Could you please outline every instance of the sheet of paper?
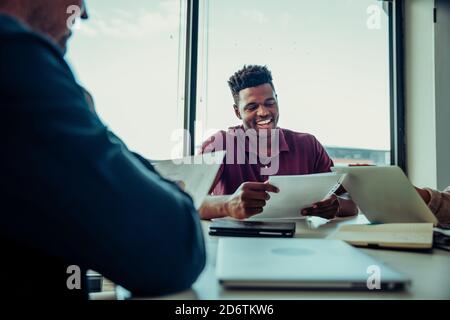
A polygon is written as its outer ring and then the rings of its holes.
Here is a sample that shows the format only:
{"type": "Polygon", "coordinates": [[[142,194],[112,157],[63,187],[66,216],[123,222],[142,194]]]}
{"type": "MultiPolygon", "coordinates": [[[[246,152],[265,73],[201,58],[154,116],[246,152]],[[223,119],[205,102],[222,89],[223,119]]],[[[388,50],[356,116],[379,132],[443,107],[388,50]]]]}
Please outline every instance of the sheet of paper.
{"type": "Polygon", "coordinates": [[[225,155],[225,151],[219,151],[217,152],[204,154],[180,159],[157,161],[152,163],[157,171],[165,178],[172,181],[182,181],[185,187],[185,191],[190,194],[193,199],[196,209],[199,209],[202,203],[210,190],[219,169],[223,161],[225,155]]]}
{"type": "Polygon", "coordinates": [[[339,188],[346,174],[326,173],[323,174],[319,174],[295,176],[271,176],[268,182],[279,188],[280,192],[270,194],[271,197],[264,208],[264,211],[260,214],[254,216],[249,220],[288,219],[298,219],[303,217],[300,214],[300,210],[309,207],[314,203],[322,200],[333,194],[339,188]]]}

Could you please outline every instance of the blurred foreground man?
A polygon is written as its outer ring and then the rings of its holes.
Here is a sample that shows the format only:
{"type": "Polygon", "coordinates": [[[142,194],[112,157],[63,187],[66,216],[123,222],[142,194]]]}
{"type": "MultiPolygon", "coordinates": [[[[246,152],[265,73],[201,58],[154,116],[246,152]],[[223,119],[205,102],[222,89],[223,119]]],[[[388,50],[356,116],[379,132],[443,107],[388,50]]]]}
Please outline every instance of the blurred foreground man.
{"type": "Polygon", "coordinates": [[[88,19],[84,0],[0,0],[0,134],[2,141],[0,163],[0,216],[0,239],[2,286],[1,295],[7,298],[28,297],[35,299],[87,298],[85,269],[93,269],[137,295],[161,295],[189,288],[203,269],[205,262],[204,244],[197,213],[190,197],[174,184],[161,178],[145,159],[130,152],[121,140],[112,134],[89,108],[84,91],[78,86],[70,69],[63,59],[67,41],[71,34],[69,19],[72,6],[78,6],[81,19],[88,19]],[[71,265],[81,268],[81,281],[79,286],[72,276],[76,273],[71,265]]]}

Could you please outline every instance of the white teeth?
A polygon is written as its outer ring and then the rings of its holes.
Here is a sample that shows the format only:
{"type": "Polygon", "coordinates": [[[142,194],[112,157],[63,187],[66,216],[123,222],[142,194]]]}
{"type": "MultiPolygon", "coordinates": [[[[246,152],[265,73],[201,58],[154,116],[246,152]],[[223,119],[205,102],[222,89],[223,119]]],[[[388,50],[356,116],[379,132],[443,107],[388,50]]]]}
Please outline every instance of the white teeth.
{"type": "Polygon", "coordinates": [[[271,121],[271,119],[267,119],[269,120],[261,121],[257,122],[258,125],[265,125],[270,123],[271,121]]]}

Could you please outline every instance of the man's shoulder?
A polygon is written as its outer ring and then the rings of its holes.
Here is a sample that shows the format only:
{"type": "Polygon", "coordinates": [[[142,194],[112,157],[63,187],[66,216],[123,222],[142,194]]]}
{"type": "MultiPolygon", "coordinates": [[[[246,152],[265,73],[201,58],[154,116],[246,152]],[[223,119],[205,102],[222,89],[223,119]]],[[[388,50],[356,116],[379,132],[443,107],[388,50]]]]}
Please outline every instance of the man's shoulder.
{"type": "Polygon", "coordinates": [[[4,14],[0,14],[0,36],[4,37],[6,36],[15,35],[26,34],[30,32],[19,22],[12,17],[9,16],[4,14]]]}
{"type": "Polygon", "coordinates": [[[224,143],[227,132],[223,130],[220,130],[206,139],[202,144],[201,149],[201,153],[205,153],[206,152],[215,150],[216,151],[224,150],[225,148],[225,143],[224,143]]]}
{"type": "Polygon", "coordinates": [[[307,142],[316,143],[317,140],[315,136],[309,133],[299,132],[288,129],[282,128],[280,128],[283,134],[287,141],[288,140],[292,143],[299,143],[299,142],[303,143],[307,142]]]}
{"type": "Polygon", "coordinates": [[[32,107],[35,111],[37,106],[43,106],[47,107],[61,105],[60,103],[53,103],[59,100],[70,101],[66,99],[75,92],[79,97],[81,92],[70,68],[64,59],[62,52],[52,41],[43,36],[28,29],[9,16],[0,15],[0,95],[8,95],[11,103],[25,107],[32,107]]]}
{"type": "Polygon", "coordinates": [[[24,49],[25,53],[34,50],[45,49],[50,55],[63,60],[62,53],[58,47],[47,38],[29,29],[12,17],[0,13],[0,42],[3,50],[9,49],[10,50],[15,50],[16,48],[24,49]]]}

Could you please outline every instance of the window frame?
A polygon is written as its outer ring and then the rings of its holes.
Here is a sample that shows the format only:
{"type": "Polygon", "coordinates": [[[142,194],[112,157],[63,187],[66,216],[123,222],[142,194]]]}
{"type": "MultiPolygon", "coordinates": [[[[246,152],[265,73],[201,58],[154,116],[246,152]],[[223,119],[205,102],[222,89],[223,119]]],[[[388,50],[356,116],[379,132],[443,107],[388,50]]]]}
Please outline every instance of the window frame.
{"type": "Polygon", "coordinates": [[[406,174],[407,170],[406,147],[405,105],[404,90],[404,25],[403,21],[404,9],[404,0],[382,0],[387,2],[389,21],[389,58],[390,64],[389,68],[390,80],[390,108],[391,130],[391,165],[398,165],[406,174]]]}
{"type": "Polygon", "coordinates": [[[186,50],[185,98],[184,117],[184,126],[185,134],[183,148],[183,154],[186,156],[194,155],[195,151],[195,124],[197,112],[197,85],[198,63],[199,13],[200,9],[199,4],[199,0],[187,0],[187,11],[186,50]],[[186,136],[187,132],[190,135],[186,136]]]}

